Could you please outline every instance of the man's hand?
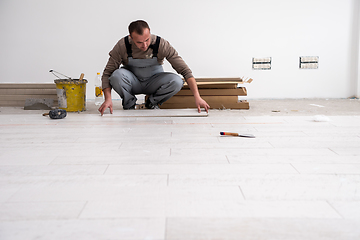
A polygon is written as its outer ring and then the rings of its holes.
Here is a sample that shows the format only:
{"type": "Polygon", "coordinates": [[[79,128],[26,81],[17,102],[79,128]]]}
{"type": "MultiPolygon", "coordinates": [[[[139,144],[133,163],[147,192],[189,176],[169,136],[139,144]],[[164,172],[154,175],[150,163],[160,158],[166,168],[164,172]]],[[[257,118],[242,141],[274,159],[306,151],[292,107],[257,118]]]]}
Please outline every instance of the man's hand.
{"type": "Polygon", "coordinates": [[[204,107],[207,113],[210,107],[205,100],[203,100],[200,96],[197,85],[195,78],[191,77],[186,80],[187,83],[195,98],[195,103],[198,109],[199,114],[201,111],[201,107],[204,107]]]}
{"type": "Polygon", "coordinates": [[[103,115],[104,111],[108,108],[110,108],[110,112],[112,115],[113,111],[113,104],[111,99],[107,100],[105,100],[103,104],[102,104],[98,110],[101,114],[101,116],[103,115]]]}
{"type": "Polygon", "coordinates": [[[110,108],[110,112],[112,115],[113,111],[113,105],[111,95],[111,88],[105,88],[104,90],[103,88],[104,97],[105,95],[105,100],[103,104],[102,104],[98,110],[101,114],[101,116],[103,115],[104,111],[108,108],[110,108]]]}
{"type": "Polygon", "coordinates": [[[201,111],[201,107],[205,108],[205,109],[208,114],[208,109],[209,111],[210,107],[207,102],[200,97],[196,98],[195,99],[195,103],[198,109],[199,114],[201,111]]]}

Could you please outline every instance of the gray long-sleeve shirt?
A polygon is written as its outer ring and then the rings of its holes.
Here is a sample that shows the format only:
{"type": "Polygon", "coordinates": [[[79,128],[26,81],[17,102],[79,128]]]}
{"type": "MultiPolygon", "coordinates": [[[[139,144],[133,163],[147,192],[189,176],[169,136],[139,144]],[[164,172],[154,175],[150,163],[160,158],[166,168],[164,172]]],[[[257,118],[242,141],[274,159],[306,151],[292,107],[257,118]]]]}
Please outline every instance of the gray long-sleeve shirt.
{"type": "MultiPolygon", "coordinates": [[[[163,64],[165,58],[171,65],[175,69],[177,73],[182,75],[186,79],[193,77],[191,69],[188,66],[184,61],[178,54],[176,50],[171,46],[169,42],[162,38],[161,38],[157,57],[159,64],[163,64]]],[[[122,65],[126,65],[128,61],[127,58],[127,53],[124,38],[121,38],[114,47],[109,54],[110,56],[106,66],[103,72],[102,79],[102,89],[111,88],[109,78],[113,72],[117,69],[122,65]]],[[[151,58],[153,50],[150,48],[145,52],[141,50],[132,42],[131,38],[128,38],[132,48],[132,55],[134,59],[142,59],[151,58]]],[[[151,44],[155,44],[156,39],[156,35],[151,34],[151,44]]]]}

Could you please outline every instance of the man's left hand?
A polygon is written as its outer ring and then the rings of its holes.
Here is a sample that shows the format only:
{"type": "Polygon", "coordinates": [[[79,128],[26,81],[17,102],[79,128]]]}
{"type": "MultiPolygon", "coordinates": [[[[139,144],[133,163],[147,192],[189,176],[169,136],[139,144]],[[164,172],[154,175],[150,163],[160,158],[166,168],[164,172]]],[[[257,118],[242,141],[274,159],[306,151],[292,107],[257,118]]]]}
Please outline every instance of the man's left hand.
{"type": "Polygon", "coordinates": [[[209,111],[210,107],[207,102],[200,97],[199,97],[195,99],[195,103],[198,109],[199,114],[201,111],[201,107],[205,108],[205,109],[208,114],[208,109],[209,111]]]}

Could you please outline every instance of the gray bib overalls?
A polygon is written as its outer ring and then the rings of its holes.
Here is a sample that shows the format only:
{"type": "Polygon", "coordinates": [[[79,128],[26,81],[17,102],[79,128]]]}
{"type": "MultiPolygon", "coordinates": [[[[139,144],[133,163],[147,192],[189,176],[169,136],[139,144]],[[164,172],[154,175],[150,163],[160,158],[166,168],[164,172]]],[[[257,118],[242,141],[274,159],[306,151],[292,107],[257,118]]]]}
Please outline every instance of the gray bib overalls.
{"type": "Polygon", "coordinates": [[[124,109],[132,108],[136,103],[137,99],[135,95],[138,94],[145,94],[149,95],[149,99],[153,105],[159,104],[160,105],[181,90],[183,85],[183,81],[179,75],[163,71],[162,65],[158,63],[157,57],[160,39],[157,35],[156,43],[148,47],[153,48],[153,56],[149,59],[133,59],[131,45],[127,35],[125,38],[125,43],[127,50],[128,60],[128,64],[121,67],[113,72],[109,79],[112,87],[120,96],[122,99],[122,104],[124,109]]]}

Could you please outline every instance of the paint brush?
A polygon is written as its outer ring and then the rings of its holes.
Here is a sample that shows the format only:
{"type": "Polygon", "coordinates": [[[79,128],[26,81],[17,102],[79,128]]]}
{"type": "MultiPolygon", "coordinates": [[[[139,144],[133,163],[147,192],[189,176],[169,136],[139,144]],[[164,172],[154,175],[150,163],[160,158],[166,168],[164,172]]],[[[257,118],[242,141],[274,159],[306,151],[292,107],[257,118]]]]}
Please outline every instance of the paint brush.
{"type": "Polygon", "coordinates": [[[255,138],[255,136],[251,134],[242,134],[227,132],[220,132],[220,135],[222,135],[235,136],[240,137],[255,138]]]}

